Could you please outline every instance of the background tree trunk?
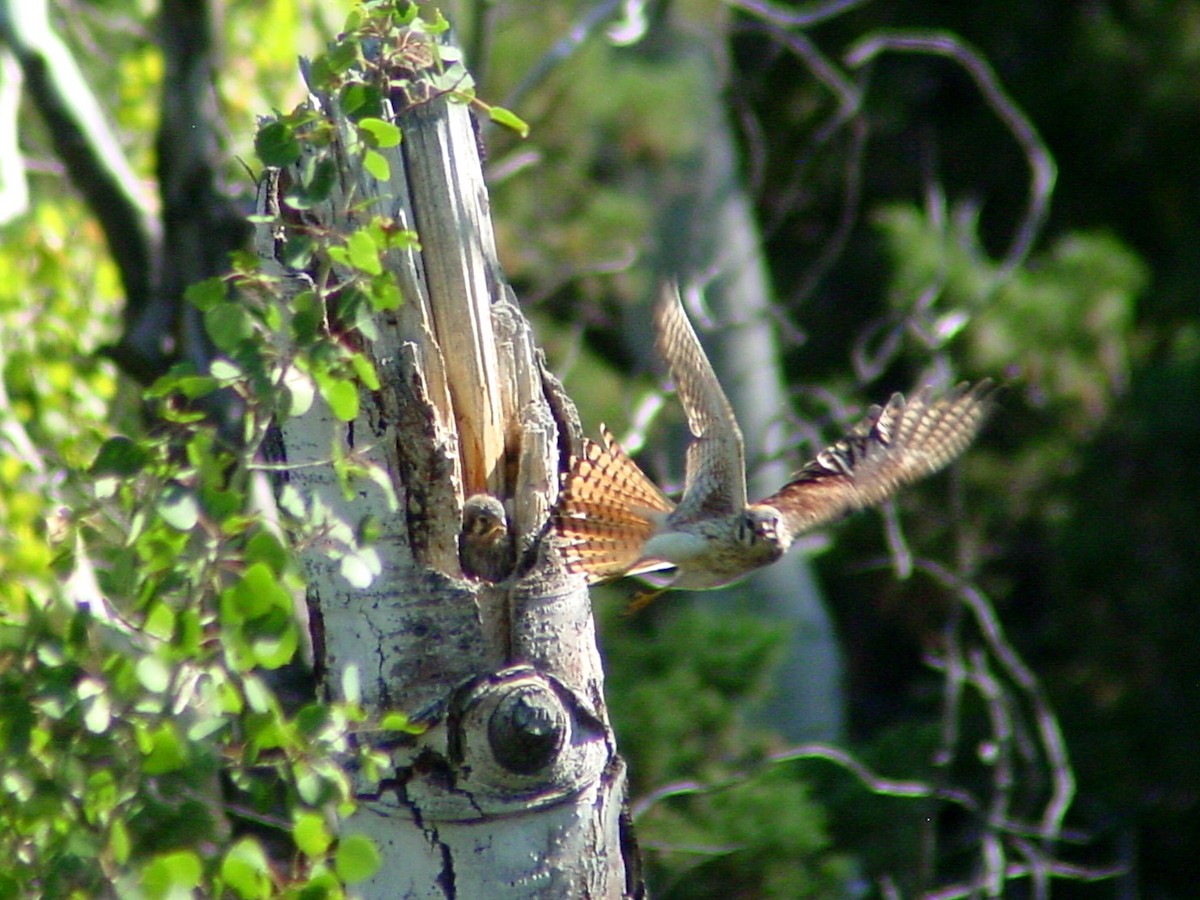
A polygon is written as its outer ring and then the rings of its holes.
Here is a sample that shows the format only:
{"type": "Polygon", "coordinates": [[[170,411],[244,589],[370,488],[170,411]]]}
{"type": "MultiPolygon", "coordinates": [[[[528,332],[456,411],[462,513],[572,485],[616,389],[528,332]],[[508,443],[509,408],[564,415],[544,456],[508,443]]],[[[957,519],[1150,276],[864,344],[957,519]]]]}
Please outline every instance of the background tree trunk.
{"type": "MultiPolygon", "coordinates": [[[[405,298],[396,312],[377,317],[377,336],[364,347],[380,374],[379,391],[361,390],[361,412],[351,424],[341,423],[322,401],[282,425],[289,484],[324,537],[304,554],[318,670],[328,695],[360,700],[372,715],[402,708],[429,728],[405,746],[389,745],[390,764],[379,779],[360,773],[356,791],[362,803],[346,830],[370,835],[385,855],[382,868],[363,890],[364,897],[623,897],[642,893],[635,850],[624,823],[625,771],[609,726],[588,593],[578,578],[569,578],[540,540],[570,452],[579,445],[579,428],[572,404],[544,368],[511,291],[499,275],[476,141],[467,107],[440,95],[397,112],[403,143],[383,152],[392,177],[380,182],[365,171],[355,126],[316,89],[312,101],[335,125],[338,184],[329,200],[305,213],[336,234],[348,235],[376,214],[419,234],[420,248],[387,250],[386,261],[405,298]],[[516,555],[507,561],[507,577],[493,583],[466,575],[458,553],[464,498],[484,491],[503,502],[516,555]],[[352,457],[388,477],[355,479],[345,492],[332,460],[352,457]],[[378,538],[368,549],[352,536],[368,517],[377,524],[378,538]]],[[[277,223],[258,225],[258,253],[285,281],[282,298],[312,287],[312,281],[277,262],[277,223]]],[[[280,211],[279,178],[268,178],[260,202],[264,211],[280,211]]]]}
{"type": "MultiPolygon", "coordinates": [[[[700,102],[693,108],[694,128],[701,136],[684,171],[657,172],[658,187],[652,193],[665,198],[657,232],[662,267],[669,277],[704,287],[705,308],[690,310],[718,376],[736,413],[746,441],[748,488],[751,499],[768,496],[785,483],[803,454],[786,444],[788,399],[773,308],[774,297],[751,200],[740,177],[735,137],[723,105],[700,102]]],[[[696,601],[727,609],[730,603],[749,604],[756,612],[789,628],[789,638],[775,678],[776,687],[763,710],[764,719],[788,740],[832,740],[842,737],[845,713],[842,686],[842,658],[832,620],[804,553],[792,552],[775,564],[753,574],[745,583],[706,593],[696,601]]],[[[692,58],[703,82],[701,96],[719,98],[727,90],[720,73],[729,69],[718,57],[726,41],[701,30],[695,20],[683,27],[667,18],[655,32],[659,51],[692,58]]],[[[637,334],[645,331],[631,326],[626,333],[637,334]]]]}

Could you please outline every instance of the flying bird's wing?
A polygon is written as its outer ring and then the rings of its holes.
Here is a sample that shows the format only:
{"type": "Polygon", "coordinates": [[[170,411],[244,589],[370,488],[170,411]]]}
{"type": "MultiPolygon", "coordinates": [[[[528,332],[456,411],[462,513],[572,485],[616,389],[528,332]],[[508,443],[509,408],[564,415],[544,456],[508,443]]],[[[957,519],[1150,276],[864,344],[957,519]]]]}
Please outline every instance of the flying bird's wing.
{"type": "Polygon", "coordinates": [[[963,383],[946,396],[937,398],[928,386],[906,402],[902,394],[894,394],[885,407],[873,407],[866,418],[842,440],[823,450],[793,476],[792,480],[778,492],[756,504],[777,508],[789,543],[798,534],[831,521],[851,511],[881,503],[905,485],[937,472],[958,456],[975,438],[987,413],[992,382],[987,379],[973,386],[963,383]]]}
{"type": "Polygon", "coordinates": [[[666,564],[659,561],[642,559],[642,548],[674,505],[640,469],[606,429],[601,427],[601,443],[585,440],[582,455],[575,459],[566,479],[553,515],[552,528],[558,537],[569,571],[586,573],[589,584],[626,574],[638,574],[663,568],[666,564]]]}
{"type": "Polygon", "coordinates": [[[683,309],[677,286],[664,286],[655,308],[656,350],[668,366],[686,415],[692,438],[687,449],[684,492],[673,518],[676,523],[740,511],[747,504],[743,438],[733,412],[699,340],[683,309]]]}

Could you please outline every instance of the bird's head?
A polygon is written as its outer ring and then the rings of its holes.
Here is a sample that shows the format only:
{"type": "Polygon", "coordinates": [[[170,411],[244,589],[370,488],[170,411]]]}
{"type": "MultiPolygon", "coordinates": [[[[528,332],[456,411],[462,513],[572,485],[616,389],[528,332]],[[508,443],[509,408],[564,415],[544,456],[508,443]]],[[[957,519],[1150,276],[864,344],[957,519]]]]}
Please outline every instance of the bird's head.
{"type": "Polygon", "coordinates": [[[740,516],[736,528],[736,537],[738,542],[757,554],[764,556],[764,563],[773,561],[784,554],[789,543],[780,512],[773,507],[759,504],[748,505],[740,516]]]}

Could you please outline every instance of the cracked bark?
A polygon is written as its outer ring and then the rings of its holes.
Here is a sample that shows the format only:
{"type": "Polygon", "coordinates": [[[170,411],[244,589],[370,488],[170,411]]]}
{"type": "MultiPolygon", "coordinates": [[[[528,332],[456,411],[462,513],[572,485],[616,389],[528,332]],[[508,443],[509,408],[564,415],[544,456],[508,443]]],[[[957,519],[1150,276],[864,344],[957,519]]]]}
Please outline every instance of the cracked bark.
{"type": "MultiPolygon", "coordinates": [[[[354,588],[341,575],[325,545],[303,555],[318,634],[324,691],[338,697],[348,671],[356,669],[364,707],[377,714],[397,707],[431,725],[428,731],[405,746],[391,747],[392,771],[379,783],[357,775],[361,807],[345,829],[371,836],[383,854],[383,867],[369,883],[355,886],[363,897],[641,897],[636,848],[624,814],[626,778],[607,717],[589,597],[579,578],[569,578],[542,536],[568,455],[581,439],[572,403],[544,369],[527,323],[499,272],[475,137],[466,107],[436,97],[395,115],[405,140],[387,152],[392,178],[384,184],[366,173],[348,147],[352,130],[330,99],[315,93],[311,101],[336,125],[340,185],[329,201],[310,211],[324,227],[347,233],[366,206],[419,233],[421,249],[387,251],[405,302],[395,313],[378,317],[378,338],[366,347],[381,377],[379,392],[362,391],[360,418],[348,425],[337,421],[322,403],[280,425],[292,488],[351,524],[371,515],[378,526],[381,571],[368,588],[354,588]],[[512,575],[495,584],[465,577],[457,555],[464,499],[482,491],[503,501],[515,547],[512,575]],[[329,463],[336,446],[387,469],[399,505],[390,508],[386,489],[364,480],[347,500],[329,463]]],[[[280,305],[308,283],[276,261],[276,225],[259,223],[255,241],[266,268],[281,277],[280,305]]],[[[276,179],[266,177],[260,209],[271,210],[276,179]]]]}

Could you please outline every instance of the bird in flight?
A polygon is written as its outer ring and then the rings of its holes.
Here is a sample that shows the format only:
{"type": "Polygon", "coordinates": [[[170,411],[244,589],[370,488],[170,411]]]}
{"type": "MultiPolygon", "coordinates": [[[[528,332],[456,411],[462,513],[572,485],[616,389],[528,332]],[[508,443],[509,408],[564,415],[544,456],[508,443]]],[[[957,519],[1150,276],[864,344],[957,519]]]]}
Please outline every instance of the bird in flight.
{"type": "Polygon", "coordinates": [[[708,589],[722,586],[780,558],[799,535],[858,509],[880,504],[902,487],[938,471],[962,453],[978,433],[987,412],[992,382],[964,383],[942,396],[926,386],[908,400],[896,392],[883,407],[875,406],[841,440],[819,452],[777,492],[755,503],[747,502],[743,435],[712,367],[682,307],[677,288],[667,286],[655,308],[656,351],[668,367],[687,418],[691,437],[686,453],[684,490],[676,505],[641,470],[602,425],[600,442],[587,439],[565,478],[551,524],[570,571],[584,574],[590,584],[622,576],[669,571],[661,590],[635,598],[634,607],[641,607],[667,589],[708,589]]]}

